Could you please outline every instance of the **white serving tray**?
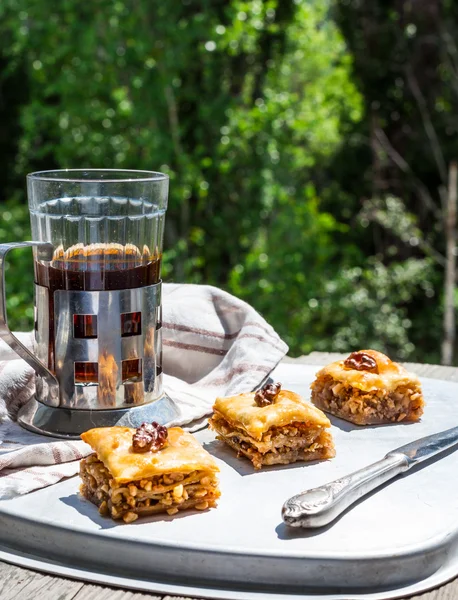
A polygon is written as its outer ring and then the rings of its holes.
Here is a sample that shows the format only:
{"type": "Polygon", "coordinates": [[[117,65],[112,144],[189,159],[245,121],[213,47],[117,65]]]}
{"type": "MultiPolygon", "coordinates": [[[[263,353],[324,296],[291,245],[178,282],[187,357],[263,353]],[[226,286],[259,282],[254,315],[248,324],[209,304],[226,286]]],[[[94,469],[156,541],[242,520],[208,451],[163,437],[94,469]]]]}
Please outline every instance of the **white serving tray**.
{"type": "MultiPolygon", "coordinates": [[[[143,519],[129,525],[120,524],[99,516],[96,507],[78,496],[78,477],[16,499],[0,502],[0,559],[19,565],[79,579],[141,590],[213,598],[244,600],[293,600],[304,599],[361,600],[397,598],[428,590],[458,575],[458,453],[451,452],[400,477],[356,505],[331,526],[315,531],[289,530],[282,522],[280,512],[284,499],[302,490],[320,485],[380,459],[386,452],[413,440],[458,424],[458,383],[422,379],[427,406],[420,423],[360,428],[334,418],[332,431],[338,453],[334,460],[254,471],[248,461],[240,460],[207,430],[196,435],[217,459],[221,469],[221,498],[217,509],[172,517],[143,519]]],[[[291,389],[309,398],[309,386],[318,367],[285,364],[278,367],[272,377],[291,389]]]]}

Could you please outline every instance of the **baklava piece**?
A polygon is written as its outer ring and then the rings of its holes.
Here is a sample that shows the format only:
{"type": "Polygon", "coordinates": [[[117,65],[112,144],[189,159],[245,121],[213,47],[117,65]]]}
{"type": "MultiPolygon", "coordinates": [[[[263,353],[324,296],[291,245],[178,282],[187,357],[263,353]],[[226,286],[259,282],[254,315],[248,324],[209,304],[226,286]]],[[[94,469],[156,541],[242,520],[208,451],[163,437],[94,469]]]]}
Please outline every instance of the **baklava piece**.
{"type": "Polygon", "coordinates": [[[217,432],[217,439],[223,441],[237,451],[238,456],[246,456],[257,470],[266,465],[287,464],[299,461],[309,461],[335,457],[334,443],[329,432],[330,422],[322,412],[312,405],[307,403],[297,394],[290,391],[281,390],[281,384],[268,384],[256,393],[245,393],[231,397],[217,398],[214,407],[214,413],[209,422],[211,428],[217,432]]]}
{"type": "Polygon", "coordinates": [[[83,496],[98,506],[101,514],[130,523],[140,516],[161,513],[172,515],[180,511],[194,508],[200,510],[215,506],[220,493],[216,474],[219,470],[214,460],[192,435],[177,427],[168,429],[155,423],[143,425],[136,429],[121,427],[95,428],[82,434],[81,438],[96,452],[81,461],[80,474],[82,481],[80,491],[83,496]]]}
{"type": "Polygon", "coordinates": [[[332,363],[318,372],[312,386],[312,402],[321,409],[343,419],[359,425],[378,424],[406,421],[417,421],[422,416],[424,403],[420,382],[416,375],[410,373],[402,366],[392,361],[382,353],[372,350],[363,350],[351,354],[347,359],[332,363]]]}

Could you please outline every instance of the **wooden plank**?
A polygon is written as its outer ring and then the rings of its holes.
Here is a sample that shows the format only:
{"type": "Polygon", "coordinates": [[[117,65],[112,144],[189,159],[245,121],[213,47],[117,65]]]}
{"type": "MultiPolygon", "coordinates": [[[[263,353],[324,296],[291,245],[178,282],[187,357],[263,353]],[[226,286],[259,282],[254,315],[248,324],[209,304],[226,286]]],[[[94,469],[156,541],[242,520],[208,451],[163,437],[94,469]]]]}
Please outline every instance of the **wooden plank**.
{"type": "Polygon", "coordinates": [[[458,597],[458,580],[454,580],[454,581],[441,587],[426,593],[412,597],[408,600],[456,600],[458,597]]]}
{"type": "Polygon", "coordinates": [[[161,600],[162,596],[153,595],[146,593],[132,591],[91,584],[85,584],[79,592],[74,596],[73,600],[143,600],[147,598],[150,600],[161,600]]]}
{"type": "Polygon", "coordinates": [[[82,582],[67,579],[43,574],[4,563],[0,562],[0,600],[72,600],[81,588],[85,587],[82,582]]]}
{"type": "MultiPolygon", "coordinates": [[[[191,600],[190,598],[166,595],[165,597],[98,585],[88,584],[59,577],[55,577],[13,566],[0,562],[0,600],[142,600],[147,598],[151,600],[191,600]]],[[[414,363],[405,363],[406,367],[419,375],[427,377],[454,381],[458,381],[458,368],[414,363]]],[[[458,600],[458,578],[453,581],[429,592],[412,597],[411,600],[458,600]]],[[[282,362],[287,363],[319,365],[323,365],[347,356],[349,354],[324,353],[314,352],[309,355],[297,358],[286,357],[282,362]]]]}

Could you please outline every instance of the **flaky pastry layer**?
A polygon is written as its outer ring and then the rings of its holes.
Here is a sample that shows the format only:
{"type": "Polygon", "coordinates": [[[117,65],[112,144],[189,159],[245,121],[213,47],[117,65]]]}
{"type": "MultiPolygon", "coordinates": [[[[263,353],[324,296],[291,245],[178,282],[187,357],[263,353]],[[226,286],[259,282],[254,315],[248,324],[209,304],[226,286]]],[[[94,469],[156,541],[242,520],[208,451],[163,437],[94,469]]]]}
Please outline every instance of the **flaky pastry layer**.
{"type": "Polygon", "coordinates": [[[305,423],[308,427],[330,427],[330,423],[326,415],[311,404],[304,401],[299,394],[282,389],[273,403],[267,406],[258,407],[254,399],[255,393],[245,393],[235,396],[217,398],[213,407],[216,412],[223,416],[225,420],[233,426],[243,430],[251,438],[260,441],[265,433],[274,427],[282,427],[295,422],[305,423]]]}
{"type": "MultiPolygon", "coordinates": [[[[364,370],[359,370],[346,367],[343,360],[334,362],[321,369],[316,375],[318,379],[328,376],[337,382],[347,384],[352,387],[360,390],[364,392],[383,390],[387,392],[393,392],[400,386],[420,387],[420,383],[418,377],[414,374],[410,373],[401,365],[393,361],[385,355],[375,350],[362,350],[358,352],[368,355],[374,359],[377,365],[377,372],[372,372],[364,370]]],[[[311,388],[314,389],[315,382],[311,388]]]]}
{"type": "Polygon", "coordinates": [[[219,468],[213,458],[190,433],[183,431],[180,427],[168,428],[168,437],[166,446],[158,452],[137,453],[132,450],[132,436],[136,429],[126,427],[108,427],[104,428],[94,428],[82,434],[81,438],[90,445],[109,472],[111,477],[118,483],[125,483],[172,473],[187,473],[195,471],[203,471],[218,472],[219,468]]]}

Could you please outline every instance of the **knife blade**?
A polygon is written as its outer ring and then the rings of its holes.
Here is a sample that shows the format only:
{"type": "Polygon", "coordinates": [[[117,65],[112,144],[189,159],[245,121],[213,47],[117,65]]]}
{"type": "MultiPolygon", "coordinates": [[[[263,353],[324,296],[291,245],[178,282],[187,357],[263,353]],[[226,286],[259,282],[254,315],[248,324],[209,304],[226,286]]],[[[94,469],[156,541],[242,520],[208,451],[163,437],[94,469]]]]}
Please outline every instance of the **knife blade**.
{"type": "Polygon", "coordinates": [[[384,483],[424,461],[428,460],[454,446],[458,445],[458,427],[454,427],[447,430],[421,438],[402,446],[387,453],[384,458],[355,472],[319,487],[304,491],[288,499],[284,504],[282,510],[282,517],[285,524],[292,527],[315,528],[329,524],[347,508],[361,498],[384,483]]]}
{"type": "Polygon", "coordinates": [[[452,447],[458,443],[458,426],[444,431],[421,438],[400,447],[388,453],[387,456],[395,453],[404,454],[409,462],[411,466],[429,459],[438,454],[452,447]]]}

